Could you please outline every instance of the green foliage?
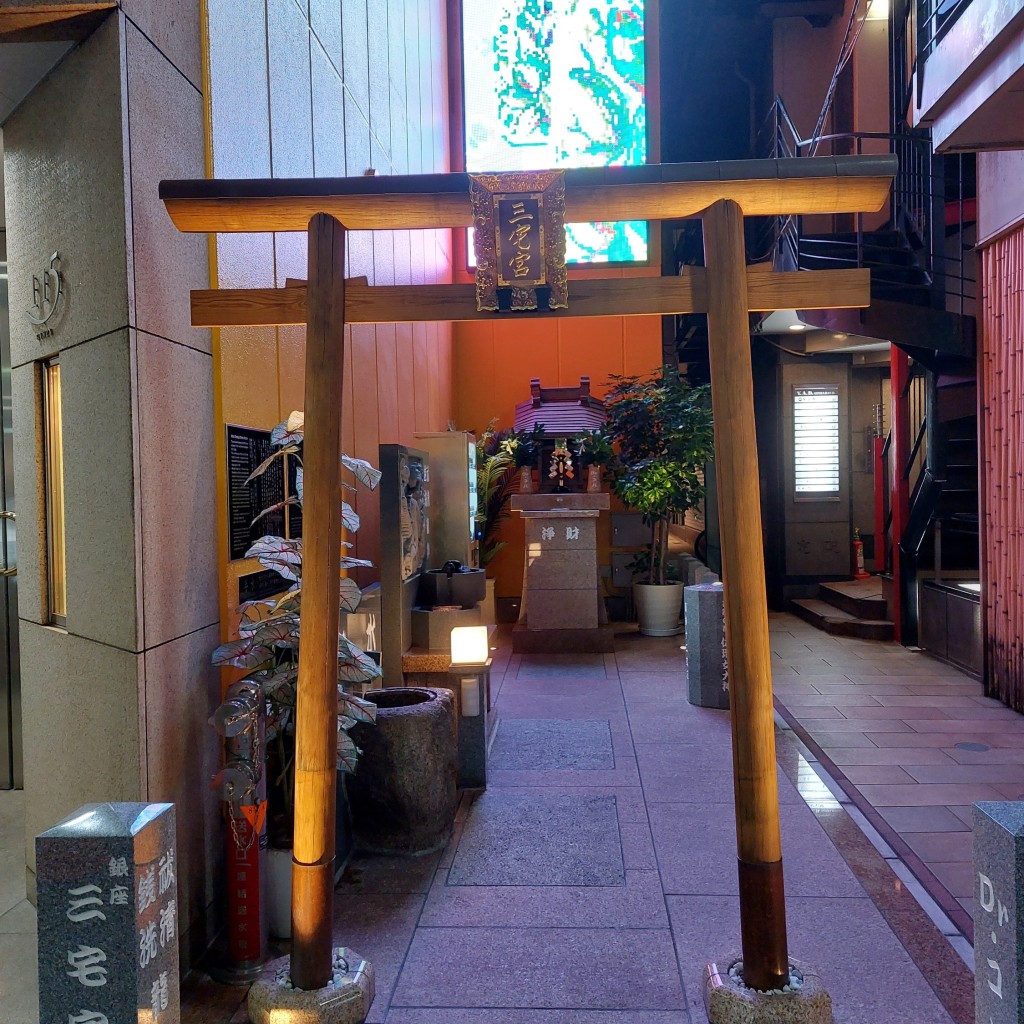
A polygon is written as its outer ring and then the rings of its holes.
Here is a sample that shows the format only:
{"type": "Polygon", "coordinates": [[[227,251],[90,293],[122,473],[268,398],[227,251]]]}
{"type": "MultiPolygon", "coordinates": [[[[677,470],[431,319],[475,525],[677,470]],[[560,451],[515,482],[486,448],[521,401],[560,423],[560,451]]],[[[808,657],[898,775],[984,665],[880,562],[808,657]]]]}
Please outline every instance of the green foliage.
{"type": "Polygon", "coordinates": [[[714,457],[714,440],[710,390],[707,385],[694,387],[672,366],[664,366],[658,377],[614,376],[605,400],[608,418],[602,435],[614,446],[615,453],[609,465],[612,491],[628,506],[640,512],[653,533],[648,552],[648,583],[667,583],[668,532],[671,519],[698,505],[703,498],[703,466],[714,457]]]}
{"type": "Polygon", "coordinates": [[[608,437],[600,430],[593,431],[583,431],[569,439],[570,450],[585,464],[591,464],[599,466],[606,466],[611,462],[614,456],[614,448],[608,437]]]}
{"type": "Polygon", "coordinates": [[[520,430],[509,430],[500,443],[500,447],[512,458],[515,468],[520,468],[534,465],[540,452],[542,443],[545,437],[545,430],[542,424],[536,423],[530,431],[520,430]]]}
{"type": "MultiPolygon", "coordinates": [[[[210,657],[214,665],[248,669],[245,679],[259,684],[266,701],[270,818],[282,839],[290,836],[294,799],[294,736],[298,673],[303,541],[268,535],[257,540],[245,554],[281,575],[283,592],[279,597],[242,604],[237,639],[219,646],[210,657]]],[[[376,705],[349,692],[347,686],[371,681],[382,673],[375,661],[340,632],[338,636],[338,692],[337,769],[354,772],[360,752],[347,732],[354,724],[375,721],[376,705]]],[[[304,427],[302,414],[294,411],[286,422],[275,427],[270,439],[275,452],[254,471],[250,480],[264,473],[277,459],[287,456],[298,461],[297,495],[282,504],[302,505],[303,492],[301,458],[304,427]]],[[[342,465],[359,485],[375,490],[382,474],[365,461],[342,456],[342,465]]],[[[360,602],[361,592],[354,580],[345,577],[340,580],[340,610],[353,613],[360,602]]],[[[348,504],[342,501],[342,518],[349,533],[359,529],[358,517],[348,504]]],[[[339,570],[372,564],[342,552],[339,570]]],[[[344,489],[354,491],[356,485],[344,482],[344,489]]],[[[345,552],[353,545],[343,543],[345,552]]]]}
{"type": "Polygon", "coordinates": [[[514,484],[515,460],[494,429],[496,420],[492,420],[478,437],[476,443],[477,503],[476,521],[481,566],[486,567],[505,545],[496,535],[501,522],[509,516],[508,503],[514,484]]]}

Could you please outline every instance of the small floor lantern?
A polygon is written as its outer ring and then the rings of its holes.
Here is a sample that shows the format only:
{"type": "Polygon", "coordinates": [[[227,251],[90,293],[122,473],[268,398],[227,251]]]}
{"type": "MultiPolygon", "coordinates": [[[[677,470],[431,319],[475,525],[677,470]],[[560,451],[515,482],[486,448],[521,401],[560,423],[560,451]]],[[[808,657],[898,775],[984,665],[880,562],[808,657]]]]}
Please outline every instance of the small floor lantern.
{"type": "Polygon", "coordinates": [[[459,709],[458,738],[458,780],[460,788],[484,788],[486,784],[487,715],[489,710],[490,678],[489,636],[487,626],[454,627],[451,631],[451,664],[449,670],[459,709]]]}

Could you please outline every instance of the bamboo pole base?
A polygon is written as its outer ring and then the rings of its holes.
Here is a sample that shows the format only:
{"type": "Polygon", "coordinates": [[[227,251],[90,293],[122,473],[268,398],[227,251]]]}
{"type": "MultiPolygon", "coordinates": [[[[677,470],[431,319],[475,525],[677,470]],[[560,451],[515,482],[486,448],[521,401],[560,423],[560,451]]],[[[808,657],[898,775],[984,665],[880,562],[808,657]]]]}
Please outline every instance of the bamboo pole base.
{"type": "Polygon", "coordinates": [[[747,987],[735,977],[739,957],[734,954],[706,966],[704,973],[704,1002],[709,1024],[824,1024],[834,1024],[831,998],[813,967],[800,961],[790,961],[790,966],[798,984],[790,991],[760,992],[747,987]]]}
{"type": "Polygon", "coordinates": [[[785,905],[782,862],[750,863],[738,858],[738,872],[740,905],[745,911],[741,916],[741,936],[745,962],[744,981],[751,989],[765,991],[782,988],[787,982],[788,976],[785,905]]]}
{"type": "Polygon", "coordinates": [[[306,990],[293,987],[290,978],[291,961],[287,956],[270,962],[248,993],[247,1010],[251,1024],[279,1024],[284,1021],[300,1024],[363,1024],[375,995],[375,980],[372,965],[351,949],[340,947],[332,950],[332,972],[327,985],[318,989],[306,990]]]}
{"type": "Polygon", "coordinates": [[[309,951],[305,957],[295,957],[291,979],[296,988],[314,991],[320,989],[332,975],[332,924],[330,915],[322,911],[333,906],[333,893],[335,858],[331,857],[329,861],[311,865],[292,860],[292,940],[309,951]]]}

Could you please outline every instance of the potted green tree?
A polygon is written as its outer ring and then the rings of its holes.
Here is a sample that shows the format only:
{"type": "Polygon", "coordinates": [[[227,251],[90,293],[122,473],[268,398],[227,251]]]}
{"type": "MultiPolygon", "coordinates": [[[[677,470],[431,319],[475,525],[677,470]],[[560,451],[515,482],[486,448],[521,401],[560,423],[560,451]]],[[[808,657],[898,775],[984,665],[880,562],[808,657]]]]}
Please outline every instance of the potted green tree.
{"type": "MultiPolygon", "coordinates": [[[[294,822],[295,712],[297,691],[303,549],[301,539],[267,535],[256,541],[245,554],[282,577],[280,596],[243,603],[237,638],[216,648],[211,657],[213,665],[246,669],[244,679],[258,685],[266,701],[266,772],[268,808],[267,823],[270,852],[279,851],[281,886],[276,898],[282,909],[274,933],[286,938],[290,902],[291,850],[294,822]]],[[[350,690],[381,675],[378,663],[338,631],[338,702],[337,767],[340,772],[354,773],[361,752],[348,733],[358,723],[374,723],[377,707],[350,690]]],[[[254,522],[289,505],[302,507],[303,487],[301,460],[304,429],[303,413],[294,412],[271,433],[272,454],[251,473],[250,481],[262,475],[280,459],[289,458],[297,462],[295,494],[261,512],[254,522]]],[[[344,483],[346,491],[355,491],[355,484],[375,490],[381,473],[364,461],[342,455],[342,464],[356,483],[344,483]]],[[[354,613],[361,599],[361,591],[353,579],[340,578],[340,610],[354,613]]],[[[342,522],[349,535],[359,530],[359,517],[348,502],[342,501],[342,522]]],[[[353,545],[345,541],[340,569],[371,565],[346,553],[353,545]]]]}
{"type": "Polygon", "coordinates": [[[669,529],[671,521],[697,505],[703,496],[703,469],[714,456],[714,441],[710,386],[692,386],[674,366],[664,366],[656,376],[613,376],[605,400],[608,419],[602,434],[614,446],[614,455],[608,465],[613,492],[629,507],[640,513],[651,529],[651,541],[639,560],[644,579],[634,582],[634,597],[642,634],[671,635],[677,632],[683,584],[671,580],[669,561],[669,529]]]}

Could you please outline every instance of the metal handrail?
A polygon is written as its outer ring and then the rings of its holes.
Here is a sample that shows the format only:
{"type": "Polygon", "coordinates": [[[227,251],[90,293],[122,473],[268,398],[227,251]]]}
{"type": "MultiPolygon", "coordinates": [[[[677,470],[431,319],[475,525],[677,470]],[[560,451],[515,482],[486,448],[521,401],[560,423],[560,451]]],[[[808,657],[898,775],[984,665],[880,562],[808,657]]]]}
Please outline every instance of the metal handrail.
{"type": "Polygon", "coordinates": [[[918,0],[917,7],[918,29],[917,49],[919,61],[926,59],[937,47],[940,41],[967,9],[972,0],[918,0]]]}
{"type": "MultiPolygon", "coordinates": [[[[961,183],[956,222],[949,231],[961,240],[947,252],[945,216],[945,180],[936,167],[928,133],[905,127],[889,133],[875,131],[830,133],[809,139],[801,138],[781,96],[775,98],[758,135],[762,155],[778,158],[797,158],[820,152],[821,147],[863,153],[866,146],[883,142],[900,157],[900,169],[890,197],[888,226],[905,240],[894,247],[883,245],[878,234],[865,231],[863,213],[855,216],[855,240],[829,239],[830,248],[850,249],[849,262],[871,268],[876,283],[894,285],[921,296],[923,304],[943,307],[970,316],[977,296],[977,279],[966,258],[971,249],[962,240],[970,222],[964,221],[961,183]],[[884,257],[886,252],[911,252],[923,279],[916,284],[884,257]],[[873,259],[865,254],[865,234],[869,237],[873,259]],[[943,223],[936,224],[941,210],[943,223]]],[[[800,217],[788,216],[769,221],[766,237],[762,237],[755,260],[773,258],[780,267],[794,269],[815,256],[801,253],[800,217]]],[[[962,179],[962,166],[956,167],[957,177],[962,179]]],[[[963,160],[954,155],[944,160],[963,160]]]]}

